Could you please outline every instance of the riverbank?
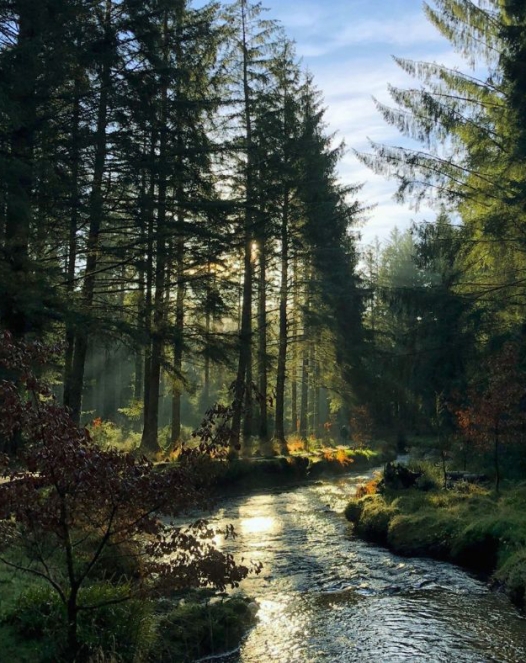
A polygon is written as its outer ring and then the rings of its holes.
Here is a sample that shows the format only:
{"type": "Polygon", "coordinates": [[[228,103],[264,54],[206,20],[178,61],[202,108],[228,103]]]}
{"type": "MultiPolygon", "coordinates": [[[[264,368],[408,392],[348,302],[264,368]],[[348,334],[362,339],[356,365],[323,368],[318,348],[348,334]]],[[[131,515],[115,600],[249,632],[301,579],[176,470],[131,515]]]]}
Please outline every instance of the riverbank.
{"type": "MultiPolygon", "coordinates": [[[[81,660],[90,663],[105,661],[156,663],[190,663],[206,656],[215,656],[238,648],[243,639],[256,622],[257,605],[243,595],[217,596],[207,590],[182,592],[168,598],[158,599],[147,597],[117,601],[124,588],[108,583],[87,586],[83,591],[84,595],[96,595],[99,599],[102,591],[108,596],[109,604],[96,610],[84,611],[79,621],[79,640],[84,652],[81,660]]],[[[0,604],[0,648],[4,660],[11,660],[17,663],[53,663],[70,660],[64,653],[66,637],[64,607],[56,593],[37,579],[29,578],[11,571],[2,566],[0,570],[0,584],[3,594],[0,604]]]]}
{"type": "Polygon", "coordinates": [[[355,449],[340,447],[309,453],[296,453],[289,456],[278,456],[271,458],[241,458],[228,461],[218,470],[214,481],[217,492],[221,495],[254,492],[271,488],[301,484],[307,481],[325,478],[331,478],[354,472],[362,472],[396,459],[396,450],[387,446],[379,449],[355,449]]]}
{"type": "Polygon", "coordinates": [[[522,484],[497,495],[492,491],[478,486],[466,485],[447,491],[436,489],[425,491],[415,488],[404,490],[386,490],[381,494],[371,494],[351,500],[345,511],[346,518],[353,524],[355,533],[365,540],[386,546],[392,551],[402,556],[424,556],[454,563],[475,572],[487,574],[493,587],[503,589],[514,603],[522,609],[526,609],[526,485],[522,484]]]}

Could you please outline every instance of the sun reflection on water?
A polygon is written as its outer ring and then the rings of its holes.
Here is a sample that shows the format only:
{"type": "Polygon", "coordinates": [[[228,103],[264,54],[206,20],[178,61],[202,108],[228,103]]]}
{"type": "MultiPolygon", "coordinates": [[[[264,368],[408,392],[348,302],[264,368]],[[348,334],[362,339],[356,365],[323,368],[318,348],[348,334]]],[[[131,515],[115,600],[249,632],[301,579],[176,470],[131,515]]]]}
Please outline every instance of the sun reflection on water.
{"type": "Polygon", "coordinates": [[[242,518],[240,522],[240,532],[245,535],[251,534],[276,533],[280,528],[277,519],[271,516],[252,516],[254,517],[242,518]]]}

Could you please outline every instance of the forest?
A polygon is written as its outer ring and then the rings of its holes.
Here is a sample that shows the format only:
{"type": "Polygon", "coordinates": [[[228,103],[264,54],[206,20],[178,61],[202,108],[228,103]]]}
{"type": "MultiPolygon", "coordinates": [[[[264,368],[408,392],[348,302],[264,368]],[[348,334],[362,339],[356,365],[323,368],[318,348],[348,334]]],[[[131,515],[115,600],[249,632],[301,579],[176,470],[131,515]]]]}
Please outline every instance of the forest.
{"type": "MultiPolygon", "coordinates": [[[[196,654],[155,639],[156,623],[180,624],[152,607],[160,593],[214,586],[219,592],[262,570],[256,562],[241,563],[213,545],[215,535],[206,522],[170,529],[155,513],[176,516],[208,505],[205,487],[216,482],[227,493],[234,462],[272,459],[298,477],[321,458],[341,466],[374,465],[408,451],[436,468],[437,488],[445,489],[452,472],[471,472],[487,483],[495,498],[526,479],[526,9],[521,0],[437,0],[422,5],[428,20],[465,59],[465,69],[395,58],[399,67],[415,79],[412,88],[389,87],[392,104],[375,103],[384,121],[400,130],[402,146],[376,144],[354,156],[372,170],[398,182],[397,200],[432,204],[435,216],[365,247],[359,233],[375,200],[362,200],[361,184],[343,185],[338,171],[347,148],[327,124],[323,95],[282,27],[260,3],[247,0],[202,3],[189,0],[0,0],[0,449],[5,470],[0,492],[1,562],[25,582],[19,603],[0,605],[0,642],[6,641],[20,661],[94,661],[184,661],[196,654]],[[87,616],[99,610],[106,629],[129,644],[134,619],[141,623],[140,644],[114,653],[87,616]],[[61,632],[62,649],[54,649],[43,635],[61,632]],[[16,630],[31,642],[27,651],[16,646],[16,630]],[[152,613],[142,613],[146,594],[152,613]]],[[[249,599],[227,609],[252,620],[249,599]]]]}

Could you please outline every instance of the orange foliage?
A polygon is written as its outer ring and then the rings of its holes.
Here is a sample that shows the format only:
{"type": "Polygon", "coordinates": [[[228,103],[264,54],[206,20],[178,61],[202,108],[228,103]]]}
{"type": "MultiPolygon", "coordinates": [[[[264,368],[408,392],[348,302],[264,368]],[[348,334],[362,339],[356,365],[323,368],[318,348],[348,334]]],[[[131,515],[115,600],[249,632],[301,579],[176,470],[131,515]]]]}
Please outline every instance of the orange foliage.
{"type": "Polygon", "coordinates": [[[469,404],[454,409],[457,424],[464,437],[473,440],[480,448],[488,448],[498,439],[502,442],[512,441],[524,424],[526,414],[522,411],[521,402],[526,392],[518,368],[519,360],[517,347],[513,344],[507,343],[498,354],[489,359],[486,363],[488,379],[484,390],[469,389],[468,393],[469,404]]]}
{"type": "Polygon", "coordinates": [[[358,485],[355,496],[358,499],[367,495],[375,495],[378,491],[378,485],[380,480],[380,476],[376,476],[365,484],[358,485]]]}
{"type": "Polygon", "coordinates": [[[344,449],[340,448],[338,448],[336,452],[336,461],[343,465],[353,464],[354,460],[354,459],[348,456],[347,455],[344,449]]]}
{"type": "Polygon", "coordinates": [[[325,461],[330,462],[336,462],[342,465],[347,465],[353,463],[354,461],[352,458],[348,457],[345,449],[341,447],[336,449],[325,447],[322,450],[323,457],[325,461]]]}
{"type": "Polygon", "coordinates": [[[167,451],[159,451],[154,457],[155,462],[175,462],[181,458],[182,452],[182,447],[177,447],[167,451]]]}
{"type": "Polygon", "coordinates": [[[289,453],[297,453],[305,450],[305,441],[299,437],[295,436],[288,439],[286,444],[288,449],[289,453]]]}
{"type": "Polygon", "coordinates": [[[322,449],[322,452],[324,460],[328,461],[332,461],[334,459],[335,451],[334,449],[328,448],[326,447],[322,449]]]}
{"type": "Polygon", "coordinates": [[[526,421],[526,414],[524,404],[526,393],[522,375],[519,369],[520,358],[517,344],[507,343],[501,350],[486,361],[484,366],[487,377],[483,388],[472,387],[468,392],[468,404],[453,409],[460,432],[466,441],[485,451],[493,450],[497,492],[499,488],[501,474],[499,457],[501,447],[521,440],[526,421]]]}

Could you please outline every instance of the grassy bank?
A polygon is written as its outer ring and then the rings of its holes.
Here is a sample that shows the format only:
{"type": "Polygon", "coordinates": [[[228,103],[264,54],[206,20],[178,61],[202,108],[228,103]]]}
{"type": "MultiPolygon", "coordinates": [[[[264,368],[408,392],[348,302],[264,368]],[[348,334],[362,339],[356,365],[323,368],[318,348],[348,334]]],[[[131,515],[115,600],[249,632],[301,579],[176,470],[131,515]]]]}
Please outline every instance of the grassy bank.
{"type": "Polygon", "coordinates": [[[287,457],[235,459],[224,463],[223,468],[217,473],[216,482],[219,492],[242,492],[289,485],[315,479],[338,476],[350,472],[360,472],[378,466],[395,458],[396,452],[390,448],[376,449],[352,449],[344,447],[322,449],[309,453],[305,451],[294,453],[287,457]]]}
{"type": "MultiPolygon", "coordinates": [[[[156,600],[144,598],[128,600],[84,613],[79,624],[79,639],[83,648],[82,662],[90,663],[189,663],[205,656],[217,654],[235,649],[256,620],[257,606],[242,596],[212,598],[205,592],[192,592],[169,599],[156,600]]],[[[3,660],[10,660],[19,663],[55,663],[68,659],[63,657],[66,636],[64,608],[57,595],[46,586],[2,568],[0,572],[0,587],[3,595],[0,604],[0,648],[3,660]]],[[[85,588],[85,594],[107,595],[109,600],[116,600],[123,588],[107,583],[98,583],[85,588]]]]}
{"type": "Polygon", "coordinates": [[[452,490],[429,489],[385,490],[380,494],[371,494],[351,500],[346,509],[346,516],[354,525],[356,534],[367,540],[388,546],[393,552],[408,556],[427,556],[459,564],[471,570],[489,574],[494,585],[504,587],[511,599],[520,607],[526,608],[526,485],[522,484],[497,495],[491,490],[476,486],[464,485],[452,490]]]}

